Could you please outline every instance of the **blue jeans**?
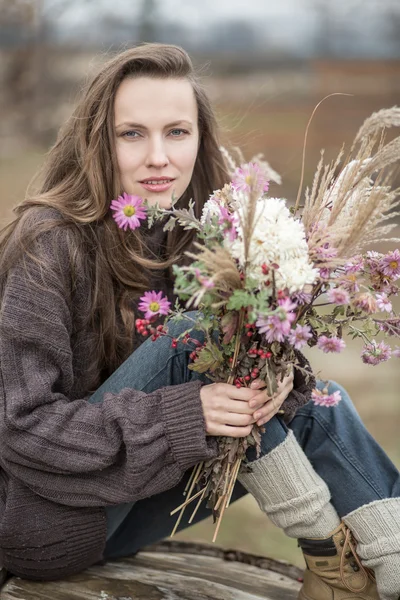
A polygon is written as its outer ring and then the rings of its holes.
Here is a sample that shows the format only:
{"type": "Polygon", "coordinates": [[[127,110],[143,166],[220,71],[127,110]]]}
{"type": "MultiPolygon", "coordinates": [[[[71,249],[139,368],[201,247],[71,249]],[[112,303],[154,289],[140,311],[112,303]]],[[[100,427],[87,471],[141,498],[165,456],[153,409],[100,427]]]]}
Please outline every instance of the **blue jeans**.
{"type": "MultiPolygon", "coordinates": [[[[332,496],[332,503],[341,517],[363,505],[379,499],[400,496],[400,473],[365,428],[346,391],[336,383],[330,382],[329,391],[341,390],[342,400],[336,408],[320,407],[311,402],[299,409],[289,425],[315,470],[326,481],[332,496]]],[[[183,491],[191,471],[189,470],[178,485],[158,495],[135,502],[106,507],[107,523],[107,540],[104,557],[110,559],[133,554],[144,546],[160,540],[171,534],[177,515],[171,517],[170,512],[183,502],[183,491]]],[[[155,343],[147,339],[90,398],[90,402],[101,402],[106,391],[116,393],[126,387],[148,392],[167,386],[205,378],[187,368],[191,347],[180,344],[174,350],[168,338],[159,338],[155,343]]],[[[265,426],[265,432],[262,437],[262,454],[266,454],[285,440],[288,429],[279,417],[275,416],[265,426]]],[[[189,325],[185,320],[170,326],[170,332],[175,337],[189,325]]],[[[211,515],[204,502],[197,512],[193,524],[211,515]]],[[[248,493],[238,481],[232,497],[232,502],[248,493]]],[[[183,521],[178,530],[189,526],[183,521]]],[[[195,335],[201,340],[203,335],[199,332],[195,335]]]]}

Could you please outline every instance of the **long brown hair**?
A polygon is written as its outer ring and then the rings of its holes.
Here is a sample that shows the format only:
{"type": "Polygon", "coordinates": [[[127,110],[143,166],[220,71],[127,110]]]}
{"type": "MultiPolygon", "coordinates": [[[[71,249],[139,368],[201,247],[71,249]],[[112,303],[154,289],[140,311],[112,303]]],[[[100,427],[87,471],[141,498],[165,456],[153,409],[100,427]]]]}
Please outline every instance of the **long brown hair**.
{"type": "Polygon", "coordinates": [[[110,214],[110,202],[122,192],[116,159],[114,123],[114,99],[118,87],[126,77],[147,76],[157,78],[185,78],[191,82],[197,102],[200,143],[191,183],[178,203],[185,207],[191,197],[195,200],[195,212],[200,215],[204,203],[212,191],[221,187],[228,179],[225,163],[219,148],[216,120],[208,98],[195,74],[192,63],[187,53],[181,47],[159,44],[144,44],[120,53],[106,63],[84,90],[72,115],[61,129],[56,142],[47,155],[47,159],[40,173],[41,186],[34,194],[29,189],[26,199],[13,210],[17,216],[2,232],[0,243],[1,271],[5,274],[28,249],[39,235],[55,227],[67,227],[76,234],[68,237],[69,253],[72,261],[84,263],[92,285],[90,319],[98,337],[96,364],[99,368],[112,372],[128,355],[132,347],[134,318],[132,300],[148,286],[150,269],[164,268],[188,249],[193,240],[193,232],[172,231],[168,235],[167,263],[155,262],[145,257],[143,238],[139,230],[124,232],[117,227],[110,214]],[[61,219],[47,219],[34,229],[25,225],[34,207],[57,209],[61,219]],[[119,307],[123,327],[119,326],[116,311],[110,310],[111,305],[119,307]]]}

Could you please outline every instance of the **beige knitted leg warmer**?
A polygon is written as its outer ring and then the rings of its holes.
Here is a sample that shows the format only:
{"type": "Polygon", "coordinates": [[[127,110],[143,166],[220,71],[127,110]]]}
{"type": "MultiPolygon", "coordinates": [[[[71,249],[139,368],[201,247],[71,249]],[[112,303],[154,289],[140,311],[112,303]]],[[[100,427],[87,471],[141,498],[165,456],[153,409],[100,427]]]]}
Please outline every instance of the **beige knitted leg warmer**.
{"type": "Polygon", "coordinates": [[[251,472],[246,472],[243,466],[238,478],[244,487],[254,496],[262,511],[266,513],[273,523],[283,530],[289,537],[298,538],[326,538],[340,525],[340,519],[330,501],[330,493],[326,484],[314,470],[311,464],[298,443],[292,431],[289,431],[286,439],[270,452],[259,459],[250,463],[251,472]]]}
{"type": "Polygon", "coordinates": [[[351,530],[357,542],[357,552],[365,566],[374,570],[378,589],[381,600],[397,600],[400,596],[400,497],[376,501],[358,508],[342,519],[351,530]]]}

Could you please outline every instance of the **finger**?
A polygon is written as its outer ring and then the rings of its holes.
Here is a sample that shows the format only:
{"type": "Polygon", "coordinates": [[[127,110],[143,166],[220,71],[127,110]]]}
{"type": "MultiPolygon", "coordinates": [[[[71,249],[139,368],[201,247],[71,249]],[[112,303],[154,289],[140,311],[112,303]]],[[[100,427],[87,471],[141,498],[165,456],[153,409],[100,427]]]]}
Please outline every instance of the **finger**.
{"type": "Polygon", "coordinates": [[[253,389],[262,389],[266,387],[266,385],[265,381],[264,381],[259,378],[255,379],[254,379],[250,385],[250,388],[253,389]]]}
{"type": "Polygon", "coordinates": [[[254,410],[250,405],[249,402],[238,400],[234,400],[228,399],[221,404],[220,409],[226,412],[234,413],[249,414],[253,414],[254,410]]]}
{"type": "Polygon", "coordinates": [[[221,435],[225,436],[241,438],[250,435],[251,432],[253,427],[253,424],[250,425],[245,427],[242,427],[222,426],[223,431],[221,435]]]}
{"type": "Polygon", "coordinates": [[[239,427],[245,427],[256,422],[252,414],[225,413],[223,415],[216,417],[219,422],[224,425],[234,426],[239,427]]]}
{"type": "Polygon", "coordinates": [[[278,395],[278,396],[271,399],[271,401],[264,405],[261,409],[256,411],[253,416],[256,420],[258,426],[260,426],[268,421],[279,411],[284,400],[282,396],[278,395]]]}
{"type": "Polygon", "coordinates": [[[222,395],[226,395],[233,400],[245,400],[247,403],[256,393],[256,391],[249,388],[242,387],[238,389],[235,385],[231,385],[227,383],[221,383],[221,389],[217,391],[222,395]]]}

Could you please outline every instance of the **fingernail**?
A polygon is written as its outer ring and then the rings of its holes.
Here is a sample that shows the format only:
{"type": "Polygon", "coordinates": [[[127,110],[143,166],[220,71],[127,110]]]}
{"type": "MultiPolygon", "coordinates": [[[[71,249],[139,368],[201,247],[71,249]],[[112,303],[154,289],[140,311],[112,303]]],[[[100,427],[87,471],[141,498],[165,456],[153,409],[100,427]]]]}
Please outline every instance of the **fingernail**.
{"type": "Polygon", "coordinates": [[[258,383],[253,381],[250,386],[252,389],[256,389],[260,386],[259,385],[258,383]]]}
{"type": "Polygon", "coordinates": [[[252,408],[256,407],[256,402],[251,401],[250,403],[249,401],[249,406],[252,408]]]}
{"type": "Polygon", "coordinates": [[[255,419],[258,419],[261,415],[261,413],[255,413],[254,416],[255,419]]]}

